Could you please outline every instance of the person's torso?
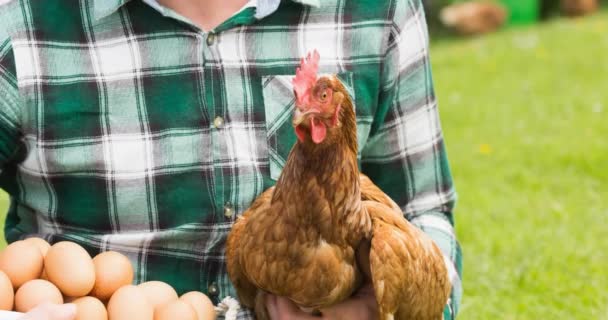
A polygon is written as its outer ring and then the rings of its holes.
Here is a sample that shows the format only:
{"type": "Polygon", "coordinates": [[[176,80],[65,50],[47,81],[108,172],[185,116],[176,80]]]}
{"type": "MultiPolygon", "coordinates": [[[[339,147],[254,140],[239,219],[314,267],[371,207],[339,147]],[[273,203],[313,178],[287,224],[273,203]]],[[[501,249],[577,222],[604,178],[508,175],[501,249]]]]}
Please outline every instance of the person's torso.
{"type": "Polygon", "coordinates": [[[355,99],[360,149],[367,140],[376,110],[383,58],[391,27],[386,1],[324,1],[319,9],[284,0],[278,11],[261,21],[255,21],[250,14],[239,14],[215,32],[203,33],[176,19],[165,17],[145,3],[133,0],[97,21],[94,1],[67,2],[62,0],[33,1],[21,0],[8,6],[23,13],[10,36],[21,98],[22,156],[2,172],[2,183],[11,193],[12,203],[7,229],[10,241],[28,234],[37,234],[53,240],[68,239],[83,244],[93,253],[103,250],[117,250],[127,254],[137,269],[137,282],[153,279],[170,282],[180,292],[197,289],[206,292],[215,285],[221,297],[233,293],[226,275],[223,255],[226,236],[233,222],[261,192],[275,183],[296,138],[290,121],[294,103],[291,80],[302,56],[316,48],[321,54],[321,73],[336,73],[343,79],[355,99]]]}

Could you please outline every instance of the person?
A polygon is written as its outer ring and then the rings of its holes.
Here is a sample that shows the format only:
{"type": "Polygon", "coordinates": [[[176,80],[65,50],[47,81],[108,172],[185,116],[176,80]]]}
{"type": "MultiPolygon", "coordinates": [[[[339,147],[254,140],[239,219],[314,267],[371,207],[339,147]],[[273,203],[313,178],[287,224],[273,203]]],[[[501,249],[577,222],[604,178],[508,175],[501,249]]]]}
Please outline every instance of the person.
{"type": "MultiPolygon", "coordinates": [[[[294,98],[290,82],[302,56],[315,49],[321,54],[321,72],[338,74],[350,90],[356,105],[362,170],[403,208],[404,217],[430,235],[444,252],[453,288],[445,313],[446,320],[456,317],[461,294],[461,253],[453,228],[454,191],[431,76],[426,25],[421,0],[230,0],[96,0],[64,1],[2,0],[0,8],[0,185],[10,196],[11,201],[4,232],[9,243],[28,236],[41,236],[52,242],[67,240],[78,242],[92,254],[111,249],[127,254],[136,269],[135,283],[156,279],[170,284],[179,292],[201,290],[217,303],[227,296],[237,297],[225,269],[224,246],[232,224],[260,193],[275,183],[295,138],[290,121],[294,98]]],[[[350,300],[325,312],[325,319],[373,319],[374,293],[358,293],[350,300]]],[[[268,297],[267,306],[274,318],[304,319],[313,317],[302,313],[283,297],[268,297]]],[[[238,319],[252,319],[251,311],[242,309],[238,319]]],[[[40,312],[54,320],[46,305],[40,312]]]]}

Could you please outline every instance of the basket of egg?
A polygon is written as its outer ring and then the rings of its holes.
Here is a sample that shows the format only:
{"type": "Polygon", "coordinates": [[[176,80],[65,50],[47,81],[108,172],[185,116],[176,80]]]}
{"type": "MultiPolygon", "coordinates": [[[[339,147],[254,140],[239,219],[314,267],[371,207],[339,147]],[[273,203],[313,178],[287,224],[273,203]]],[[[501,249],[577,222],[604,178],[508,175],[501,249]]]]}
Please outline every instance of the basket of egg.
{"type": "Polygon", "coordinates": [[[86,250],[76,243],[65,241],[50,245],[44,240],[39,238],[29,238],[12,244],[0,252],[0,320],[17,320],[24,313],[43,303],[74,303],[77,308],[76,320],[215,320],[216,316],[213,304],[207,296],[200,292],[189,292],[179,297],[174,289],[168,284],[158,281],[151,281],[136,285],[132,285],[134,275],[133,268],[127,257],[117,252],[107,251],[99,254],[92,259],[86,250]]]}

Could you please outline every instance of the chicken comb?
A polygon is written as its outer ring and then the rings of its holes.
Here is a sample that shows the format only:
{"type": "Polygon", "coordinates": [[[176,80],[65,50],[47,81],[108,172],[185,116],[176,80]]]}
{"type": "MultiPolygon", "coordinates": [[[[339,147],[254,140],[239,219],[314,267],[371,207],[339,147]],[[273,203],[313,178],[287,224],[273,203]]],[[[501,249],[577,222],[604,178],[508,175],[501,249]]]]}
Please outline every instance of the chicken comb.
{"type": "Polygon", "coordinates": [[[320,56],[316,49],[312,53],[308,53],[307,57],[301,59],[300,66],[296,71],[296,75],[292,82],[295,94],[296,94],[296,101],[298,106],[304,106],[309,105],[311,92],[314,85],[317,79],[317,72],[318,72],[320,56]]]}

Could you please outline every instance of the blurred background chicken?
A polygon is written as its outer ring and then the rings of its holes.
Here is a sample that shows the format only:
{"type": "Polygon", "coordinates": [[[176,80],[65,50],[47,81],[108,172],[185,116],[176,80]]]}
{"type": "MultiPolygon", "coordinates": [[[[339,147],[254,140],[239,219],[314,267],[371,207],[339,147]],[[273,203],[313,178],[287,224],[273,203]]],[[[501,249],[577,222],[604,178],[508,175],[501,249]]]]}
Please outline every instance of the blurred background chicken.
{"type": "Polygon", "coordinates": [[[498,4],[490,2],[462,2],[464,3],[453,4],[442,9],[440,13],[440,20],[445,26],[461,34],[468,35],[473,35],[487,33],[496,30],[505,24],[507,17],[507,12],[503,7],[498,4]]]}
{"type": "Polygon", "coordinates": [[[347,91],[337,76],[317,76],[319,56],[316,52],[302,61],[293,81],[296,102],[293,123],[298,140],[289,155],[287,162],[275,187],[264,192],[236,222],[228,238],[226,253],[228,272],[242,304],[255,310],[258,320],[267,319],[264,300],[267,293],[288,298],[304,310],[322,310],[347,299],[364,284],[373,287],[379,310],[379,319],[418,320],[440,320],[451,288],[443,258],[439,249],[429,237],[405,220],[399,207],[369,179],[359,173],[357,157],[358,150],[354,106],[347,91]]]}
{"type": "Polygon", "coordinates": [[[568,16],[582,16],[587,15],[594,12],[598,10],[599,5],[597,0],[561,0],[561,9],[563,13],[568,16]]]}

